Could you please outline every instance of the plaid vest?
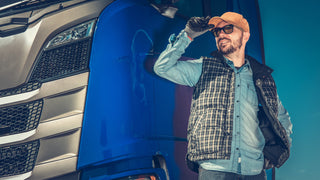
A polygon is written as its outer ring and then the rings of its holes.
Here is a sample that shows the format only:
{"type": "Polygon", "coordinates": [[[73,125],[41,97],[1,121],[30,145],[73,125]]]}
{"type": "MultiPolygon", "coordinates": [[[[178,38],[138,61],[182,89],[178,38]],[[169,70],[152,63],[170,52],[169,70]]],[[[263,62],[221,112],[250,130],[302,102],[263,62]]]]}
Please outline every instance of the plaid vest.
{"type": "MultiPolygon", "coordinates": [[[[233,69],[226,63],[224,57],[217,52],[213,52],[213,58],[203,57],[202,73],[199,80],[195,86],[191,106],[188,127],[188,136],[187,134],[188,143],[187,164],[190,169],[197,172],[198,168],[197,161],[211,159],[230,159],[233,127],[234,91],[234,87],[235,77],[233,69]]],[[[266,146],[264,150],[265,159],[265,168],[269,168],[275,166],[279,167],[289,158],[289,142],[284,129],[277,118],[278,110],[277,95],[275,83],[271,75],[272,70],[266,66],[261,64],[247,55],[247,58],[253,71],[253,78],[255,83],[261,110],[258,114],[258,118],[260,122],[259,126],[266,140],[266,146]],[[270,146],[268,143],[278,141],[281,143],[280,148],[265,151],[268,147],[275,147],[271,144],[270,146]]]]}
{"type": "Polygon", "coordinates": [[[232,138],[233,122],[234,90],[234,84],[235,78],[233,69],[226,63],[223,57],[215,57],[211,58],[203,57],[202,74],[194,89],[191,106],[187,132],[188,146],[187,161],[190,168],[195,171],[197,170],[197,166],[194,162],[207,159],[230,159],[232,138]]]}

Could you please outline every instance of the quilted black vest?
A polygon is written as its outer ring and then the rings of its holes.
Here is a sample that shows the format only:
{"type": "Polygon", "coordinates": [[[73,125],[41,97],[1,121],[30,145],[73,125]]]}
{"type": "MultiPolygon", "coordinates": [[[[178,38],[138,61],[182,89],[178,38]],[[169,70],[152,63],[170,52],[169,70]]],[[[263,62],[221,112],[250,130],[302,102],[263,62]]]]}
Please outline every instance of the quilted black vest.
{"type": "MultiPolygon", "coordinates": [[[[195,86],[191,105],[190,116],[188,126],[188,143],[187,164],[190,169],[197,172],[198,168],[197,161],[209,159],[230,159],[231,151],[234,97],[234,83],[235,81],[233,69],[226,63],[224,58],[219,52],[213,52],[212,58],[204,57],[202,73],[198,82],[195,86]]],[[[265,162],[265,168],[279,167],[289,158],[289,142],[285,130],[277,119],[278,112],[277,93],[275,84],[271,75],[272,69],[260,63],[251,57],[246,56],[250,63],[253,73],[253,77],[255,84],[259,102],[259,111],[258,116],[260,128],[265,138],[266,142],[264,150],[265,162]]]]}

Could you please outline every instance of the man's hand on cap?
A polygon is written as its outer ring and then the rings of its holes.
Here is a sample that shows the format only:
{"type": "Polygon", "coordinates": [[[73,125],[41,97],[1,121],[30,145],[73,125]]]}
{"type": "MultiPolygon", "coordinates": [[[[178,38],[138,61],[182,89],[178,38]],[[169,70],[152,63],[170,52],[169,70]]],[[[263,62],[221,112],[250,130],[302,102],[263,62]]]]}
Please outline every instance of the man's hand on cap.
{"type": "Polygon", "coordinates": [[[214,25],[208,24],[210,17],[208,16],[206,17],[191,17],[188,21],[184,30],[187,34],[189,37],[193,39],[203,34],[209,30],[210,29],[214,27],[214,25]]]}

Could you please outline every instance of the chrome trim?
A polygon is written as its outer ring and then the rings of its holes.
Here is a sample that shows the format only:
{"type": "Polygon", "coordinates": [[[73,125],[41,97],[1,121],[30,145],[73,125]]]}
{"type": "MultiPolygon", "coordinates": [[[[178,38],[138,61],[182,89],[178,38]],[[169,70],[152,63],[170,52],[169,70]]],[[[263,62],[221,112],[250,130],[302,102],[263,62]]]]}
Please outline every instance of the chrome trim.
{"type": "Polygon", "coordinates": [[[37,89],[29,92],[14,95],[3,97],[0,98],[0,106],[3,105],[12,103],[17,102],[23,101],[31,98],[37,95],[38,93],[39,95],[40,89],[37,89]]]}
{"type": "Polygon", "coordinates": [[[33,130],[26,132],[12,135],[8,135],[6,136],[0,137],[0,145],[10,143],[12,143],[24,140],[30,137],[36,133],[36,129],[33,129],[33,130]]]}
{"type": "Polygon", "coordinates": [[[29,178],[32,174],[32,172],[28,172],[23,174],[12,176],[0,178],[0,180],[23,180],[29,178]]]}
{"type": "Polygon", "coordinates": [[[38,128],[37,129],[37,133],[29,139],[28,140],[28,141],[36,139],[48,138],[50,137],[72,131],[72,130],[76,130],[81,128],[82,122],[83,114],[76,114],[78,115],[74,115],[67,117],[61,118],[54,120],[44,122],[39,124],[38,128]]]}
{"type": "Polygon", "coordinates": [[[47,179],[51,178],[65,174],[71,173],[76,171],[77,157],[71,157],[73,158],[68,158],[59,160],[54,162],[41,164],[38,165],[34,168],[32,176],[27,180],[34,180],[47,179]]]}

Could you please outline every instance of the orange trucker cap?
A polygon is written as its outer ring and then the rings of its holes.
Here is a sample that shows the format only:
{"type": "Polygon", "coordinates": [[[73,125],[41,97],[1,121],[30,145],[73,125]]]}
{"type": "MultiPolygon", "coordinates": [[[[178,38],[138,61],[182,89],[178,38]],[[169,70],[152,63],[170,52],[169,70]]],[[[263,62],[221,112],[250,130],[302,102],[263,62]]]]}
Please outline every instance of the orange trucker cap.
{"type": "Polygon", "coordinates": [[[219,17],[219,16],[212,17],[209,21],[208,24],[212,24],[216,27],[221,21],[224,21],[235,26],[236,26],[246,32],[249,32],[250,30],[248,22],[242,15],[234,12],[227,12],[225,13],[219,17]]]}

